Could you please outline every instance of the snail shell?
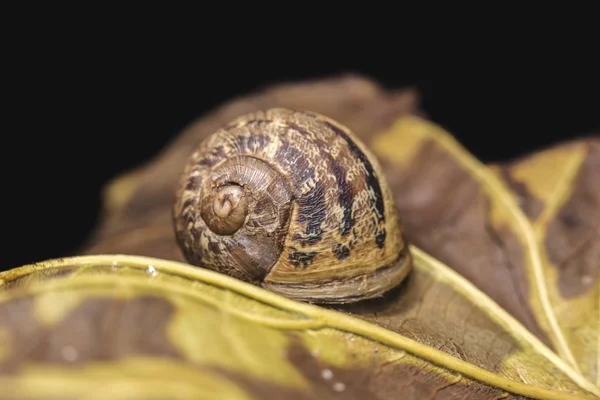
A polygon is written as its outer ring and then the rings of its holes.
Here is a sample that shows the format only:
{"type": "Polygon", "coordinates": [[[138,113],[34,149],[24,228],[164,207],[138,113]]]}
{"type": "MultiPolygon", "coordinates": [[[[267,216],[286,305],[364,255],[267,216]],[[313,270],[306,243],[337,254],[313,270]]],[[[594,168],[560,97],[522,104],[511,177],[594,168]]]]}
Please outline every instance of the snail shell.
{"type": "Polygon", "coordinates": [[[412,261],[401,227],[391,192],[376,159],[349,129],[324,116],[311,112],[275,108],[239,117],[203,141],[191,157],[186,167],[177,192],[174,208],[174,222],[177,239],[186,259],[193,265],[211,269],[260,286],[295,300],[323,303],[348,303],[379,296],[400,283],[411,269],[412,261]]]}

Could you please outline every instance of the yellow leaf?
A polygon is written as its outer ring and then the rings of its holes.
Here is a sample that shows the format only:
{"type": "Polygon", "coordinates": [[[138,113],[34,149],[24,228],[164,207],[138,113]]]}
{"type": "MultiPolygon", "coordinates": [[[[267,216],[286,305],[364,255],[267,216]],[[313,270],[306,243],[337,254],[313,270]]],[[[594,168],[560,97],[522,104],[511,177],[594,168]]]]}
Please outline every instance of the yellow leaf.
{"type": "Polygon", "coordinates": [[[551,312],[556,318],[558,328],[565,339],[569,354],[563,354],[566,360],[572,357],[576,365],[587,378],[600,386],[600,279],[600,172],[600,141],[590,139],[577,141],[544,150],[506,166],[497,166],[493,169],[504,181],[527,215],[535,236],[543,269],[541,284],[546,290],[551,312]]]}
{"type": "Polygon", "coordinates": [[[404,319],[406,336],[365,321],[364,309],[355,309],[353,315],[294,301],[223,275],[176,262],[152,258],[117,255],[82,256],[49,261],[0,273],[4,284],[0,293],[0,328],[10,339],[0,342],[0,385],[10,390],[0,392],[0,398],[53,398],[64,395],[98,398],[225,398],[240,399],[285,398],[316,399],[396,399],[399,393],[409,400],[434,397],[486,399],[502,398],[579,399],[594,398],[599,392],[482,292],[441,263],[414,247],[415,272],[391,298],[374,301],[361,307],[378,307],[391,300],[396,320],[404,319]],[[50,295],[58,308],[67,307],[64,313],[54,309],[51,326],[39,319],[37,302],[48,300],[50,295]],[[429,317],[419,320],[421,313],[430,313],[429,317]]]}

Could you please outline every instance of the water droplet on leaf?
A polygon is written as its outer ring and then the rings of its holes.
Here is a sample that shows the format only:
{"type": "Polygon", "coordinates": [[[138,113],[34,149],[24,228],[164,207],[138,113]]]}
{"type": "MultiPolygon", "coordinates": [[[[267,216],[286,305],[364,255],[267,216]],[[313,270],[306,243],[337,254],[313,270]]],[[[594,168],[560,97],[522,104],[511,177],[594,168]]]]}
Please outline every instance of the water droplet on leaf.
{"type": "Polygon", "coordinates": [[[329,380],[333,378],[333,372],[329,369],[323,369],[321,373],[322,378],[326,380],[329,380]]]}
{"type": "Polygon", "coordinates": [[[336,382],[335,384],[334,382],[333,388],[335,391],[340,392],[344,391],[346,387],[344,383],[340,382],[336,382]]]}
{"type": "Polygon", "coordinates": [[[153,277],[157,276],[158,272],[156,270],[154,266],[150,265],[147,266],[146,272],[149,276],[153,277]]]}

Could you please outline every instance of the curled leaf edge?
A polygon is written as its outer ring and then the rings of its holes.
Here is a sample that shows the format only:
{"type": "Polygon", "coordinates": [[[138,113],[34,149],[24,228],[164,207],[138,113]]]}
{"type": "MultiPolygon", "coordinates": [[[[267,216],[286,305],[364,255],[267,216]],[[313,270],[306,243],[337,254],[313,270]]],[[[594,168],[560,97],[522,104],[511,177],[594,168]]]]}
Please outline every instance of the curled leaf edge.
{"type": "MultiPolygon", "coordinates": [[[[297,302],[272,292],[219,273],[180,262],[150,257],[119,254],[86,255],[53,259],[23,266],[0,273],[0,291],[6,282],[43,270],[58,269],[75,266],[82,267],[102,264],[107,265],[115,263],[120,267],[144,270],[151,264],[157,271],[206,283],[241,295],[279,309],[303,315],[310,318],[305,321],[285,321],[260,317],[261,322],[274,325],[280,329],[315,329],[327,327],[362,336],[399,350],[403,350],[431,363],[457,372],[470,378],[515,394],[544,399],[591,399],[600,397],[600,389],[587,380],[553,352],[489,297],[453,270],[411,244],[411,251],[416,263],[427,266],[428,270],[447,280],[453,280],[460,283],[465,292],[477,299],[488,308],[502,325],[510,325],[512,329],[583,389],[594,395],[583,397],[562,392],[558,392],[504,378],[491,372],[397,333],[344,313],[326,309],[312,304],[297,302]]],[[[44,290],[47,286],[42,282],[23,288],[17,288],[4,292],[0,292],[0,300],[44,290]]],[[[217,301],[190,288],[184,288],[190,295],[223,307],[223,303],[217,301]]],[[[78,284],[96,284],[102,281],[102,277],[92,276],[78,279],[78,284]]],[[[74,284],[67,276],[53,282],[57,287],[74,284]]],[[[141,280],[119,276],[123,283],[141,280]]],[[[234,311],[236,314],[245,318],[250,318],[247,313],[234,311]]],[[[182,286],[171,284],[175,290],[182,291],[182,286]]],[[[167,283],[160,281],[160,285],[163,289],[167,283]]],[[[152,285],[152,281],[144,279],[146,283],[152,285]]]]}

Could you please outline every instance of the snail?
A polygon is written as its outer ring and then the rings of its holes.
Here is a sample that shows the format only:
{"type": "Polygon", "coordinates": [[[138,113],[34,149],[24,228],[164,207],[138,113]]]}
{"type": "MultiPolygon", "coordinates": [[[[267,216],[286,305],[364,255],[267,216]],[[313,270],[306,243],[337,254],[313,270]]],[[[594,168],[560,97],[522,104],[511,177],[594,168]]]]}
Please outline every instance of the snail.
{"type": "Polygon", "coordinates": [[[317,113],[280,108],[275,108],[240,116],[204,140],[190,157],[178,186],[173,209],[173,219],[177,241],[187,261],[193,265],[214,270],[296,300],[314,303],[333,304],[351,303],[381,296],[403,281],[412,268],[412,259],[391,192],[376,158],[350,130],[333,120],[317,113]]]}

